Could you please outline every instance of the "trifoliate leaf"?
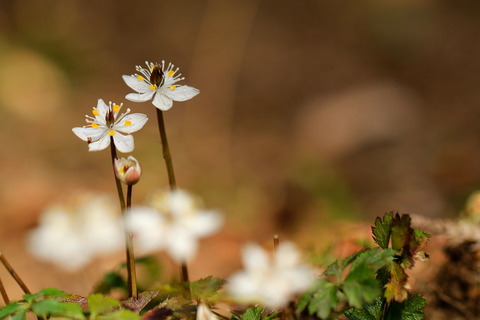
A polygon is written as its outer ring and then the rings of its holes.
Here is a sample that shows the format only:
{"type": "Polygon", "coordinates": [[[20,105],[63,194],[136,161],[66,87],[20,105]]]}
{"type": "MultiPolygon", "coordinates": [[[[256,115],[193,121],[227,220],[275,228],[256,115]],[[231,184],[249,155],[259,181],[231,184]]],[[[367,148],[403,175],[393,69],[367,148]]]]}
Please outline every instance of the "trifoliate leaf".
{"type": "Polygon", "coordinates": [[[375,221],[375,227],[372,227],[373,239],[380,247],[384,249],[388,248],[389,243],[390,239],[392,223],[393,219],[393,213],[391,212],[385,214],[383,218],[377,217],[375,221]]]}
{"type": "Polygon", "coordinates": [[[119,307],[120,306],[120,302],[119,301],[112,298],[109,298],[105,297],[101,294],[92,294],[87,297],[88,302],[90,310],[91,318],[92,319],[94,319],[99,315],[103,313],[111,311],[115,308],[119,307]]]}
{"type": "Polygon", "coordinates": [[[333,310],[338,306],[339,300],[337,296],[338,288],[335,284],[322,279],[317,282],[316,291],[313,295],[311,295],[307,310],[311,315],[316,314],[320,318],[326,318],[330,313],[333,310]]]}

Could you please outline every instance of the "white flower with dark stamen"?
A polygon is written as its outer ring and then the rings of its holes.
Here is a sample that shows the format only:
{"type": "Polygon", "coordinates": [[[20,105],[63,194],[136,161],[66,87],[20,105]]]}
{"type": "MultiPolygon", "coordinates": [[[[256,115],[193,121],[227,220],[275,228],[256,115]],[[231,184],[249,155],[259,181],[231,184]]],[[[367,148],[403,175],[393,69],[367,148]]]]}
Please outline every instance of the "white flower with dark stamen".
{"type": "Polygon", "coordinates": [[[170,255],[174,259],[179,262],[184,262],[192,258],[197,251],[199,238],[205,237],[217,231],[222,224],[223,220],[218,212],[211,210],[200,209],[200,204],[198,200],[185,191],[179,190],[169,192],[158,192],[153,195],[149,202],[149,206],[132,208],[127,214],[126,219],[126,226],[129,231],[134,234],[134,238],[135,244],[139,250],[144,253],[165,249],[170,255]]]}
{"type": "Polygon", "coordinates": [[[165,67],[165,61],[162,61],[161,65],[150,62],[146,62],[147,68],[136,66],[137,74],[130,75],[123,75],[122,77],[126,84],[137,93],[131,93],[126,96],[126,99],[135,102],[144,102],[153,99],[152,102],[155,107],[164,111],[169,110],[172,106],[174,101],[185,101],[191,99],[199,93],[198,89],[189,86],[175,84],[185,79],[179,72],[179,68],[174,69],[174,65],[170,63],[165,67]]]}
{"type": "Polygon", "coordinates": [[[148,119],[145,114],[137,113],[130,114],[130,109],[127,109],[125,113],[119,114],[123,104],[118,105],[111,102],[107,105],[102,99],[98,99],[97,107],[92,110],[93,116],[86,115],[87,126],[73,128],[72,131],[81,139],[88,142],[89,151],[97,151],[105,149],[109,146],[112,137],[116,148],[121,152],[126,153],[133,151],[134,147],[134,139],[131,133],[138,131],[144,126],[148,119]]]}
{"type": "Polygon", "coordinates": [[[228,289],[231,295],[245,302],[259,303],[273,309],[277,309],[286,305],[295,295],[308,289],[315,279],[315,274],[312,268],[302,262],[300,254],[294,244],[289,242],[284,242],[280,244],[272,257],[263,249],[259,245],[250,244],[244,247],[242,257],[245,270],[239,272],[231,276],[229,280],[228,289]]]}

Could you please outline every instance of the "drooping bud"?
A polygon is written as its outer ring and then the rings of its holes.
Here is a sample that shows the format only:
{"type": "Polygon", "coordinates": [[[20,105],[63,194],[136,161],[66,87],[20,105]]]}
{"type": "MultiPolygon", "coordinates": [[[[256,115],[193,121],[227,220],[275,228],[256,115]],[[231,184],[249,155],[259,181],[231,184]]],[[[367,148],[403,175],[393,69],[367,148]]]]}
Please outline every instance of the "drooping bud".
{"type": "Polygon", "coordinates": [[[155,85],[158,87],[160,87],[163,83],[164,74],[160,65],[156,64],[153,67],[153,69],[150,76],[150,83],[155,85]]]}
{"type": "Polygon", "coordinates": [[[141,167],[139,162],[132,156],[128,156],[127,160],[124,158],[116,159],[114,165],[115,173],[118,179],[123,183],[127,185],[133,185],[137,183],[140,179],[141,175],[141,167]]]}

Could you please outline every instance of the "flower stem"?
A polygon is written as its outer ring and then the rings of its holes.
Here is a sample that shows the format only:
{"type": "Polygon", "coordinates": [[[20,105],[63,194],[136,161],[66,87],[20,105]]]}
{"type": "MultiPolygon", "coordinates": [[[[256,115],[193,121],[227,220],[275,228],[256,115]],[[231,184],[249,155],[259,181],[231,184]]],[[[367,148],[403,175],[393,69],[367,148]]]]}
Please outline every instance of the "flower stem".
{"type": "MultiPolygon", "coordinates": [[[[132,236],[125,231],[126,245],[126,249],[127,271],[129,295],[131,297],[137,297],[137,287],[135,269],[135,259],[133,249],[133,241],[132,236]]],[[[113,139],[113,137],[111,137],[110,145],[112,161],[112,164],[117,191],[122,212],[122,214],[125,214],[125,207],[130,208],[131,204],[131,192],[132,194],[131,186],[128,187],[127,196],[127,203],[126,205],[122,186],[120,181],[117,177],[115,173],[115,161],[117,158],[117,154],[113,139]]]]}
{"type": "MultiPolygon", "coordinates": [[[[170,188],[172,192],[177,189],[175,176],[172,159],[168,143],[164,118],[163,115],[163,111],[157,108],[156,108],[159,131],[161,139],[163,155],[166,164],[170,188]]],[[[186,262],[182,262],[180,271],[181,277],[181,282],[189,282],[189,277],[188,270],[186,262]]]]}
{"type": "MultiPolygon", "coordinates": [[[[28,288],[23,281],[15,271],[11,265],[9,263],[5,256],[0,251],[0,262],[2,263],[9,273],[14,279],[21,288],[25,294],[31,294],[31,292],[28,288]]],[[[3,291],[2,294],[3,296],[3,291]]]]}
{"type": "MultiPolygon", "coordinates": [[[[126,232],[126,245],[127,263],[128,281],[129,293],[130,297],[138,298],[138,292],[136,278],[135,260],[134,256],[133,239],[133,235],[126,232]]],[[[127,192],[127,204],[126,202],[127,209],[131,209],[131,201],[133,185],[128,185],[127,192]]]]}
{"type": "Polygon", "coordinates": [[[9,298],[2,281],[0,277],[0,292],[4,301],[5,305],[8,305],[10,302],[9,298]]]}

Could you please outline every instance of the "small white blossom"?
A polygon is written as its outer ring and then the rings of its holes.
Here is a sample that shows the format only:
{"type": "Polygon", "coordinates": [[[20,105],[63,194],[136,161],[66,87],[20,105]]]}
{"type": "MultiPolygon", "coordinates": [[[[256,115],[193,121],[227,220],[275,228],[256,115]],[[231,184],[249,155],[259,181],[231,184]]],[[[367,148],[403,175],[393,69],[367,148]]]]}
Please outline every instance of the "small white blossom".
{"type": "Polygon", "coordinates": [[[219,319],[205,304],[202,303],[197,307],[196,320],[217,320],[219,319]]]}
{"type": "Polygon", "coordinates": [[[165,61],[162,61],[161,65],[150,62],[146,62],[147,68],[143,68],[140,66],[136,66],[136,70],[138,74],[130,75],[123,75],[122,77],[126,84],[137,93],[131,93],[126,96],[126,99],[135,102],[144,102],[153,99],[152,102],[155,107],[164,111],[169,110],[172,106],[174,101],[185,101],[191,99],[199,93],[199,89],[184,85],[177,85],[176,83],[185,79],[178,73],[179,68],[174,69],[174,65],[170,63],[165,67],[165,61]]]}
{"type": "Polygon", "coordinates": [[[92,110],[93,116],[86,115],[86,121],[88,125],[81,127],[76,127],[71,130],[81,139],[88,142],[89,151],[98,151],[107,148],[110,144],[111,137],[112,137],[116,148],[121,152],[125,153],[133,151],[134,147],[134,138],[130,134],[139,130],[144,126],[148,119],[145,114],[138,113],[130,114],[130,109],[127,109],[126,112],[119,115],[122,105],[115,104],[110,102],[108,106],[102,99],[98,99],[97,107],[92,110]]]}
{"type": "Polygon", "coordinates": [[[283,242],[279,246],[272,257],[263,249],[259,245],[251,244],[245,246],[242,253],[242,258],[245,269],[231,276],[229,280],[228,289],[231,295],[246,302],[259,303],[273,309],[279,308],[287,304],[290,299],[296,294],[300,293],[308,289],[315,279],[315,274],[312,268],[302,263],[299,253],[293,243],[287,242],[283,242]]]}
{"type": "Polygon", "coordinates": [[[124,244],[124,233],[122,223],[113,200],[108,197],[80,194],[70,199],[66,203],[56,204],[47,208],[41,215],[39,226],[30,233],[27,241],[28,247],[32,254],[40,259],[51,262],[66,270],[74,271],[82,267],[98,256],[108,253],[112,253],[122,248],[124,244]]]}
{"type": "Polygon", "coordinates": [[[116,177],[123,183],[127,185],[133,185],[137,183],[140,179],[142,170],[141,171],[141,166],[137,159],[129,155],[127,159],[123,158],[115,159],[114,164],[114,169],[116,177]]]}
{"type": "Polygon", "coordinates": [[[217,231],[220,227],[223,221],[221,216],[217,211],[209,210],[199,209],[199,202],[187,192],[180,190],[169,192],[158,192],[153,195],[149,202],[149,206],[141,207],[134,207],[128,212],[125,220],[127,229],[134,234],[134,241],[139,250],[145,253],[165,249],[177,262],[183,262],[193,257],[196,253],[198,246],[198,239],[209,235],[217,231]]]}

